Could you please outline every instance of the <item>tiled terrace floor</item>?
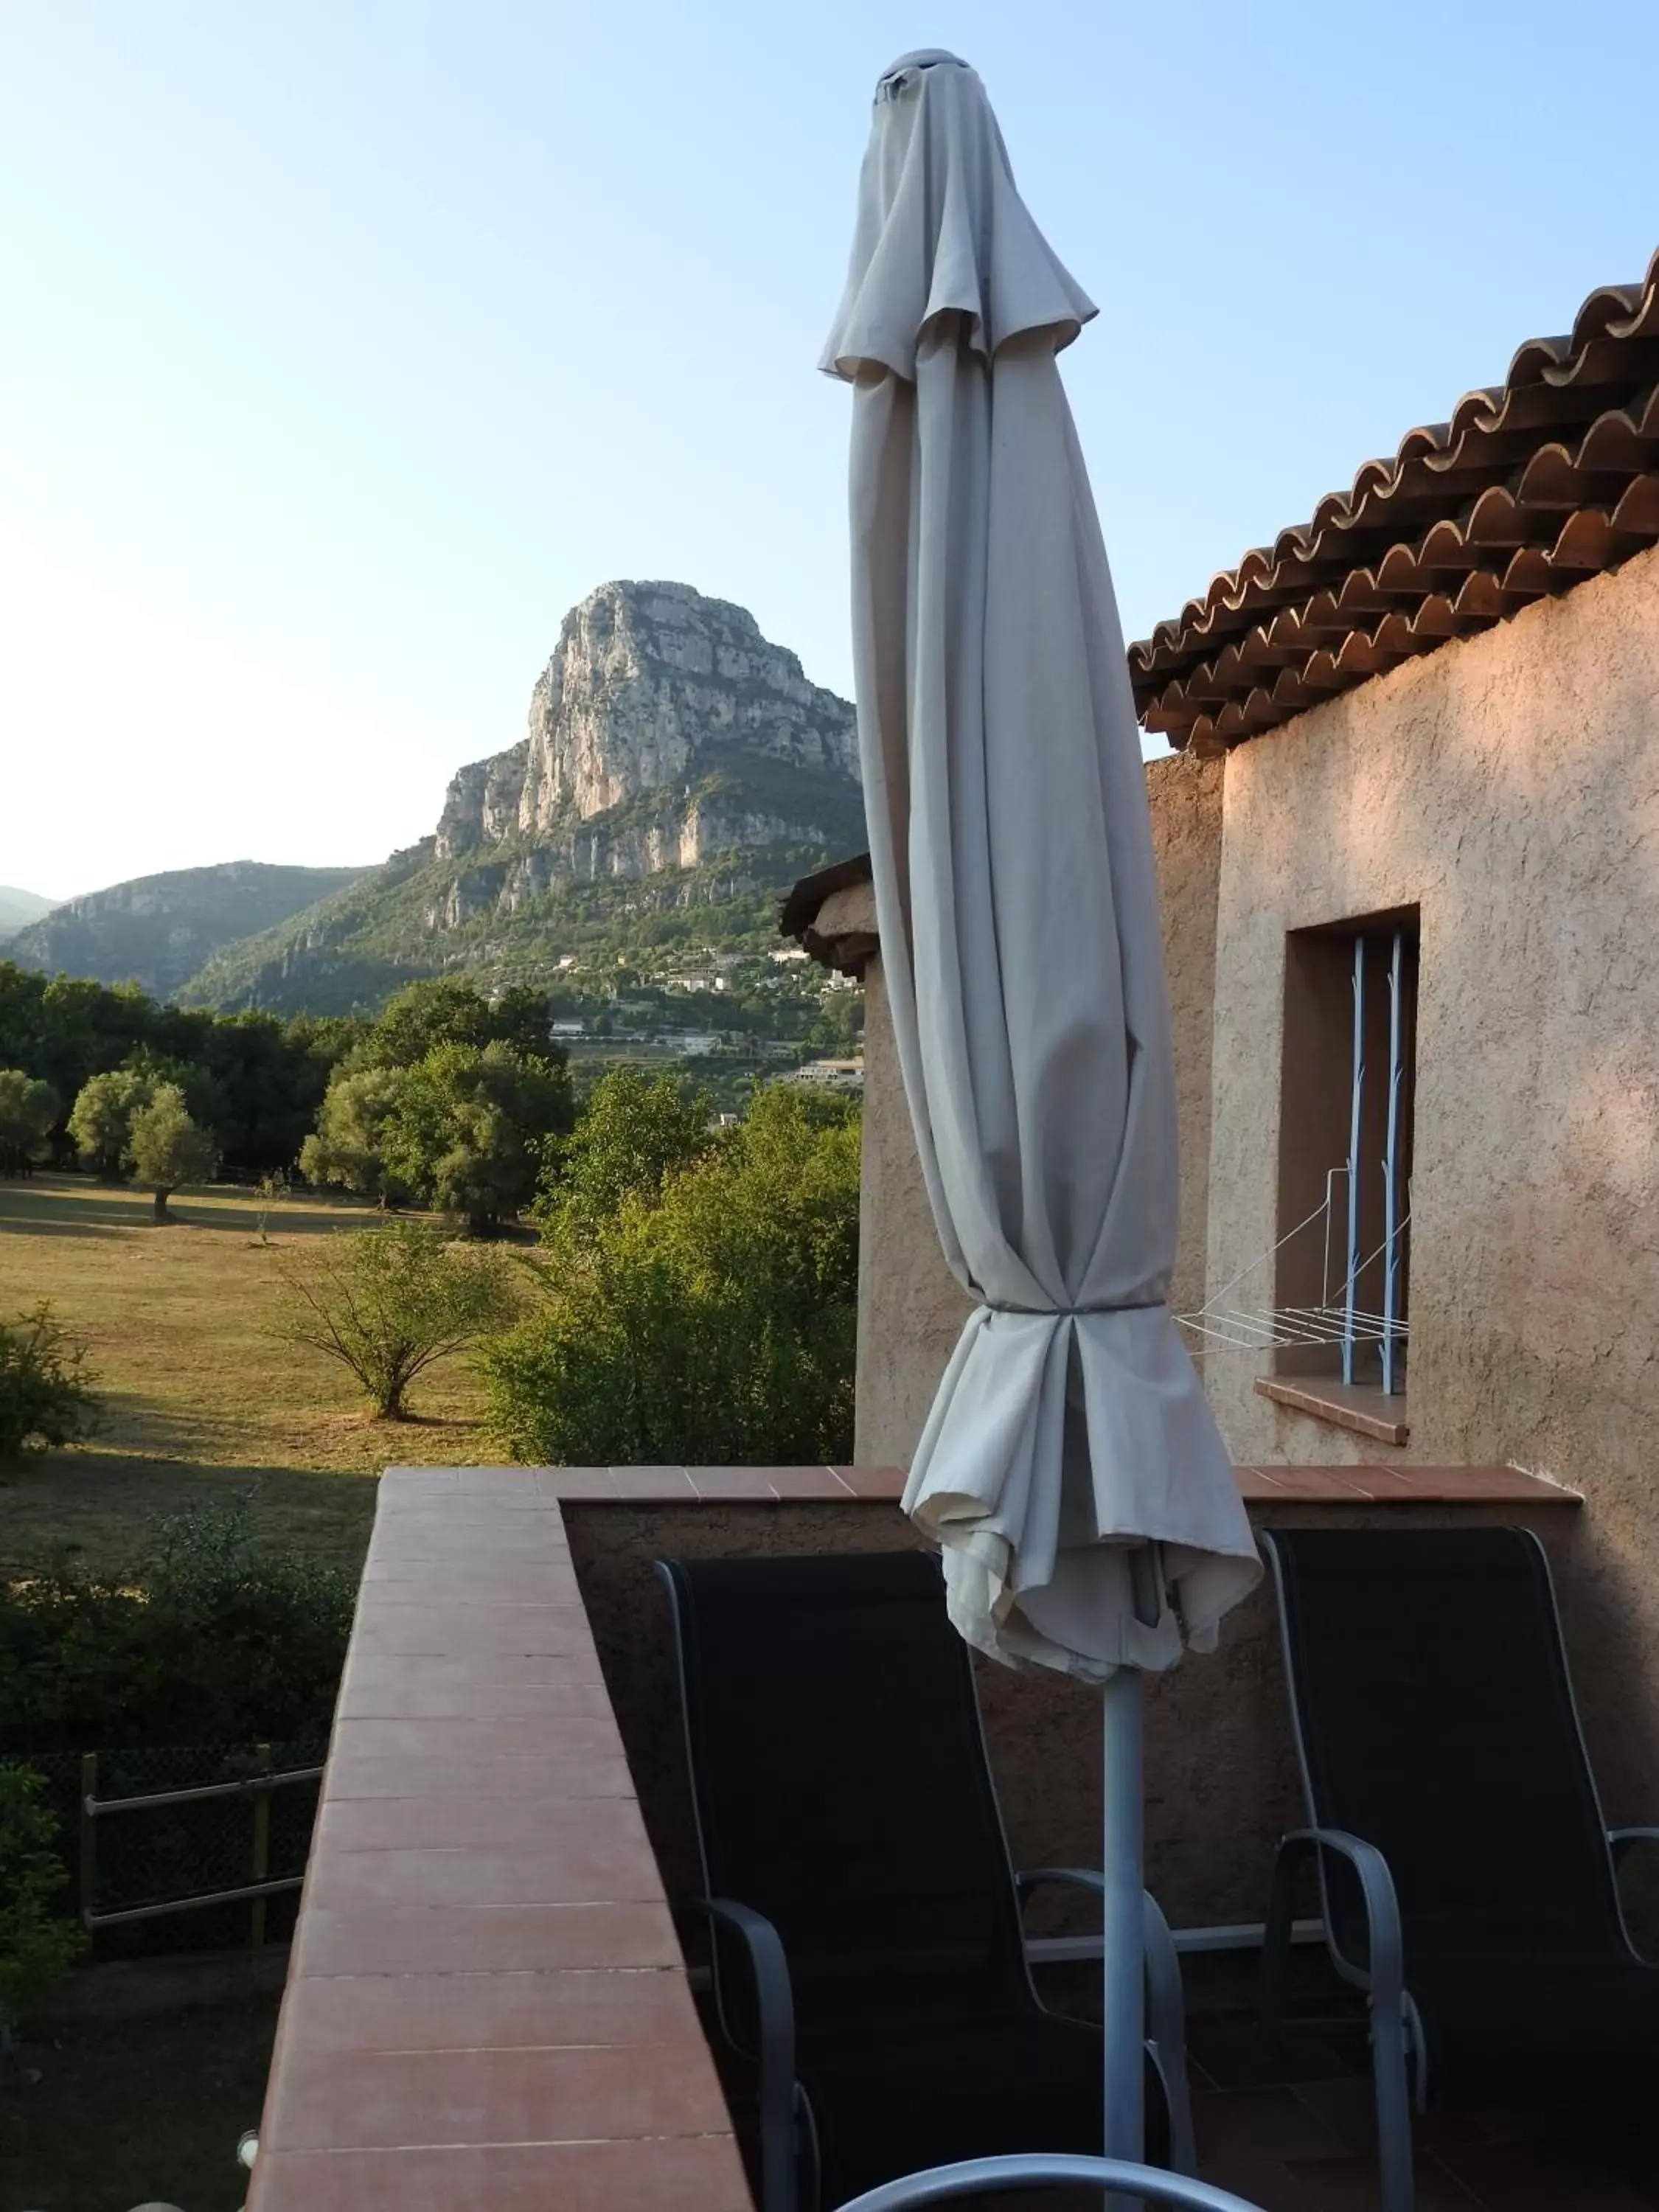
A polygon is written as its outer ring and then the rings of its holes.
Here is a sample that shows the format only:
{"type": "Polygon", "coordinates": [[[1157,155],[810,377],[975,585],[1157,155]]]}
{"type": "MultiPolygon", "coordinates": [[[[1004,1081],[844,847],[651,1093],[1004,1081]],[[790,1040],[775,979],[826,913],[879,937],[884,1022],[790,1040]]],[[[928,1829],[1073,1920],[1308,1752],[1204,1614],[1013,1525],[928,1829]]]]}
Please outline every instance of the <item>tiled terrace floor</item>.
{"type": "MultiPolygon", "coordinates": [[[[1189,2058],[1203,2174],[1269,2212],[1376,2212],[1378,2198],[1367,2057],[1362,2038],[1293,2039],[1279,2063],[1266,2058],[1251,2016],[1241,2011],[1195,2018],[1189,2026],[1189,2058]]],[[[1659,2115],[1577,2123],[1556,2115],[1495,2113],[1420,2116],[1417,2122],[1417,2212],[1654,2212],[1659,2206],[1659,2115]]]]}

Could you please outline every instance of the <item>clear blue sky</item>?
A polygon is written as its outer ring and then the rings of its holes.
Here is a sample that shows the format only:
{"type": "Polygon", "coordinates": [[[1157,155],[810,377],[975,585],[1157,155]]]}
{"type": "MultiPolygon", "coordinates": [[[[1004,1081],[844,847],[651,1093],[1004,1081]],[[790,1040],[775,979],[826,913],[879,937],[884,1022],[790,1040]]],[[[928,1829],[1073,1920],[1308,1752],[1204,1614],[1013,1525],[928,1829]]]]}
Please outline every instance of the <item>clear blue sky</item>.
{"type": "Polygon", "coordinates": [[[1639,274],[1659,234],[1659,185],[1644,113],[1659,73],[1659,10],[1650,0],[1344,4],[1303,0],[805,5],[489,0],[3,0],[0,48],[0,879],[62,896],[135,873],[228,858],[368,862],[430,829],[454,768],[514,741],[565,608],[608,576],[672,576],[747,605],[818,680],[848,689],[842,504],[846,397],[813,368],[839,291],[873,78],[908,46],[945,43],[975,63],[992,90],[1026,199],[1103,313],[1067,356],[1067,373],[1132,635],[1473,385],[1498,380],[1521,338],[1563,328],[1590,286],[1639,274]]]}

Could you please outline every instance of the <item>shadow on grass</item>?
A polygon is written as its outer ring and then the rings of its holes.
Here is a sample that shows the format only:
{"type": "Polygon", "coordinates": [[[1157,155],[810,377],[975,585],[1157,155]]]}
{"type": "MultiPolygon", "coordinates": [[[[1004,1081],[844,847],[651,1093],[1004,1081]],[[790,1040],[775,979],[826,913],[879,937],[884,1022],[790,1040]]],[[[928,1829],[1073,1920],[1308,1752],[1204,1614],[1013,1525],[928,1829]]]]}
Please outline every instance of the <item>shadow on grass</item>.
{"type": "Polygon", "coordinates": [[[90,1449],[0,1463],[0,1571],[31,1571],[65,1559],[94,1572],[118,1572],[131,1567],[154,1541],[155,1521],[161,1516],[248,1500],[251,1540],[257,1545],[289,1546],[355,1573],[361,1565],[373,1520],[377,1478],[373,1474],[320,1472],[274,1465],[201,1464],[90,1449]]]}
{"type": "Polygon", "coordinates": [[[172,1198],[168,1219],[157,1222],[149,1191],[59,1176],[15,1182],[0,1180],[0,1233],[78,1235],[183,1228],[233,1231],[258,1242],[261,1215],[273,1246],[285,1236],[309,1237],[337,1230],[356,1231],[387,1218],[377,1207],[343,1196],[337,1200],[319,1195],[265,1205],[238,1187],[211,1186],[185,1189],[172,1198]]]}
{"type": "MultiPolygon", "coordinates": [[[[285,1239],[295,1237],[308,1237],[336,1232],[352,1233],[382,1224],[389,1217],[373,1208],[343,1208],[337,1212],[310,1207],[273,1209],[264,1218],[265,1239],[271,1249],[278,1249],[285,1239]]],[[[210,1208],[192,1205],[189,1193],[172,1200],[169,1219],[154,1226],[237,1232],[256,1248],[259,1245],[260,1208],[222,1202],[210,1208]]],[[[149,1225],[150,1217],[146,1213],[143,1224],[149,1225]]]]}
{"type": "Polygon", "coordinates": [[[0,1213],[0,1235],[65,1237],[78,1239],[108,1238],[118,1236],[130,1225],[124,1221],[119,1225],[106,1225],[100,1222],[82,1219],[53,1220],[40,1218],[21,1218],[0,1213]]]}
{"type": "Polygon", "coordinates": [[[151,1459],[212,1463],[211,1441],[221,1435],[224,1422],[215,1415],[200,1415],[162,1403],[145,1393],[98,1388],[100,1426],[91,1440],[91,1449],[100,1455],[126,1459],[151,1459]]]}

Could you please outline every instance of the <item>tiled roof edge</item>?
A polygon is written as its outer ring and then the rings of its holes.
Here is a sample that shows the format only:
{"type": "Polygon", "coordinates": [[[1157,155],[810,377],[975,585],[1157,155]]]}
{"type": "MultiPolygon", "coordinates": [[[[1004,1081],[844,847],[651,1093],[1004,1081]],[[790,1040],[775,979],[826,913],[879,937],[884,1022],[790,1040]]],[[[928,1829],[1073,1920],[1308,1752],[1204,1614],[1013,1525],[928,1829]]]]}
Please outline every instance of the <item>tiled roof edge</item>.
{"type": "Polygon", "coordinates": [[[1558,592],[1659,541],[1659,251],[1640,284],[1599,287],[1584,301],[1567,337],[1530,339],[1517,349],[1504,385],[1465,394],[1445,422],[1413,428],[1391,459],[1365,462],[1347,492],[1328,495],[1310,518],[1215,577],[1206,593],[1128,649],[1131,679],[1146,726],[1201,752],[1223,750],[1450,637],[1492,625],[1539,597],[1558,592]]]}

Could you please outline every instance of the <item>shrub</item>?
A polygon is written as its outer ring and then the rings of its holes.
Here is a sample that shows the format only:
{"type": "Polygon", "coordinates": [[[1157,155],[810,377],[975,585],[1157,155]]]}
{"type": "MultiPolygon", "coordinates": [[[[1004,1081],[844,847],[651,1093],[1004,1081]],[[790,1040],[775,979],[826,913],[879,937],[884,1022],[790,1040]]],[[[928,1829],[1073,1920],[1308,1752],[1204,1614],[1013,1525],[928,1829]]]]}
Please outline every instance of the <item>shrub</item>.
{"type": "Polygon", "coordinates": [[[859,1121],[848,1110],[777,1089],[758,1094],[743,1126],[647,1195],[633,1191],[611,1217],[576,1236],[568,1223],[555,1224],[543,1269],[546,1298],[533,1314],[486,1348],[483,1359],[494,1434],[514,1457],[533,1462],[605,1464],[823,1462],[850,1455],[856,1328],[859,1121]]]}
{"type": "Polygon", "coordinates": [[[85,1347],[55,1317],[51,1302],[43,1301],[9,1324],[0,1322],[0,1463],[28,1450],[65,1447],[86,1438],[95,1427],[99,1412],[85,1364],[85,1347]]]}
{"type": "Polygon", "coordinates": [[[69,1568],[0,1587],[0,1754],[71,1747],[227,1742],[295,1737],[327,1729],[350,1627],[356,1583],[349,1574],[291,1550],[259,1549],[252,1543],[246,1499],[234,1507],[198,1510],[152,1522],[143,1552],[126,1574],[95,1578],[69,1568]]]}
{"type": "Polygon", "coordinates": [[[283,1298],[270,1331],[280,1339],[318,1351],[344,1366],[362,1385],[379,1417],[406,1419],[410,1386],[434,1362],[451,1355],[512,1319],[517,1304],[505,1258],[495,1250],[454,1243],[435,1226],[415,1222],[392,1222],[373,1229],[341,1232],[322,1242],[321,1250],[281,1263],[283,1298]]]}
{"type": "Polygon", "coordinates": [[[84,1946],[83,1930],[53,1910],[53,1901],[67,1885],[68,1875],[57,1849],[58,1822],[44,1802],[45,1778],[27,1765],[0,1762],[0,2049],[9,2048],[25,2018],[72,1965],[84,1946]]]}

